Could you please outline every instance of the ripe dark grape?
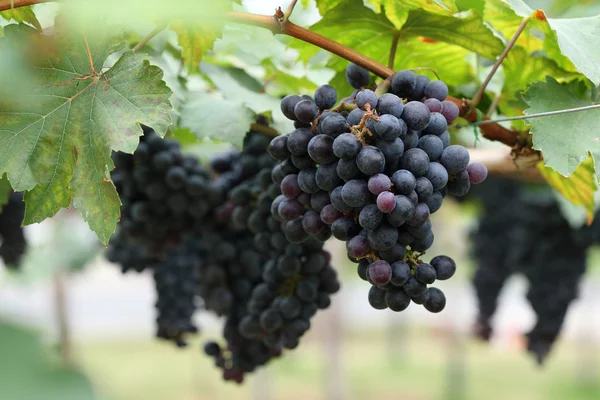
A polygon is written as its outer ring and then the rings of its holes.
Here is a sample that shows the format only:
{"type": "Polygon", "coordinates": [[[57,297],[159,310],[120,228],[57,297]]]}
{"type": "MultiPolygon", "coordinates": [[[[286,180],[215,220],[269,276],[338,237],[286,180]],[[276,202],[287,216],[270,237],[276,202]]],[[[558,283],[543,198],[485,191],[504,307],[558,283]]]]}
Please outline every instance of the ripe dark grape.
{"type": "Polygon", "coordinates": [[[294,112],[296,105],[303,99],[299,96],[295,95],[287,95],[281,102],[281,111],[288,119],[293,120],[298,120],[294,112]]]}
{"type": "Polygon", "coordinates": [[[416,85],[416,76],[413,71],[407,70],[402,70],[395,73],[392,79],[391,87],[391,91],[395,94],[400,97],[405,98],[409,97],[415,89],[416,85]]]}
{"type": "Polygon", "coordinates": [[[469,177],[469,181],[473,184],[477,184],[481,183],[486,179],[488,171],[485,165],[479,162],[475,162],[468,165],[466,169],[469,177]]]}
{"type": "Polygon", "coordinates": [[[359,125],[362,118],[366,112],[365,111],[358,108],[357,108],[353,110],[352,110],[348,116],[347,119],[347,124],[351,126],[359,125]]]}
{"type": "Polygon", "coordinates": [[[332,108],[335,104],[337,100],[337,93],[334,87],[326,84],[319,87],[315,92],[314,96],[315,102],[318,108],[323,110],[332,108]]]}
{"type": "Polygon", "coordinates": [[[438,136],[442,134],[446,131],[447,127],[447,122],[445,118],[441,113],[437,112],[430,112],[430,118],[429,123],[425,129],[423,129],[423,133],[427,135],[434,135],[438,136]]]}
{"type": "Polygon", "coordinates": [[[361,109],[367,111],[367,105],[370,110],[375,110],[377,105],[378,101],[377,95],[372,91],[368,89],[364,89],[359,92],[356,97],[356,105],[361,109]]]}
{"type": "Polygon", "coordinates": [[[446,299],[444,293],[440,290],[433,287],[428,289],[428,297],[423,306],[429,311],[433,313],[438,313],[442,311],[445,307],[446,303],[446,299]]]}
{"type": "Polygon", "coordinates": [[[394,186],[395,192],[399,194],[407,195],[413,191],[416,187],[416,179],[414,175],[408,170],[402,169],[403,170],[398,170],[392,175],[391,180],[394,186]]]}
{"type": "Polygon", "coordinates": [[[408,281],[411,276],[410,266],[406,263],[402,261],[398,261],[391,264],[392,272],[391,283],[396,286],[402,286],[408,281]]]}
{"type": "Polygon", "coordinates": [[[370,305],[374,308],[380,310],[386,309],[387,305],[385,300],[386,294],[386,290],[381,289],[376,286],[372,286],[368,294],[368,300],[370,305]]]}
{"type": "Polygon", "coordinates": [[[370,194],[368,190],[368,186],[366,181],[354,179],[355,180],[348,181],[342,188],[341,194],[344,202],[345,203],[352,207],[361,207],[365,205],[369,200],[370,194]]]}
{"type": "Polygon", "coordinates": [[[321,164],[325,164],[330,163],[336,160],[336,157],[333,152],[333,144],[334,140],[332,137],[322,134],[313,137],[308,144],[308,153],[313,160],[317,163],[321,164]]]}
{"type": "Polygon", "coordinates": [[[383,219],[383,213],[378,209],[377,205],[373,204],[366,205],[360,212],[358,221],[361,227],[367,230],[373,230],[377,228],[383,219]]]}
{"type": "Polygon", "coordinates": [[[430,112],[428,108],[424,104],[417,101],[411,101],[406,104],[405,105],[403,113],[402,118],[406,124],[408,129],[414,131],[420,131],[426,128],[429,124],[430,112]]]}
{"type": "MultiPolygon", "coordinates": [[[[307,154],[308,150],[308,144],[313,137],[314,136],[310,130],[305,128],[299,128],[286,135],[279,137],[286,137],[287,139],[286,143],[288,151],[292,154],[297,155],[302,155],[307,154]]],[[[285,158],[282,159],[285,160],[285,158]]]]}
{"type": "Polygon", "coordinates": [[[392,270],[390,265],[385,261],[381,260],[377,260],[369,265],[367,272],[370,279],[373,283],[379,286],[383,286],[387,284],[390,280],[392,276],[392,270]]]}
{"type": "Polygon", "coordinates": [[[429,84],[430,80],[427,76],[421,75],[417,75],[416,80],[415,88],[413,92],[409,97],[408,99],[412,101],[420,101],[423,99],[425,91],[426,86],[429,84]]]}
{"type": "Polygon", "coordinates": [[[424,151],[427,155],[430,161],[436,161],[440,158],[442,153],[444,149],[444,145],[440,137],[433,135],[424,135],[419,139],[418,148],[424,151]]]}
{"type": "Polygon", "coordinates": [[[426,152],[418,148],[414,148],[406,151],[403,156],[400,163],[400,167],[411,172],[415,177],[420,177],[426,174],[429,168],[430,161],[428,156],[426,152]]]}
{"type": "Polygon", "coordinates": [[[441,111],[439,111],[445,118],[448,123],[449,124],[455,120],[458,116],[460,111],[458,107],[455,103],[451,101],[446,100],[441,102],[442,106],[442,107],[441,111]]]}
{"type": "Polygon", "coordinates": [[[390,114],[386,114],[379,117],[379,121],[375,122],[374,127],[375,132],[381,139],[388,140],[393,140],[398,137],[406,135],[407,130],[406,125],[403,120],[399,119],[394,116],[390,114]]]}
{"type": "Polygon", "coordinates": [[[393,193],[389,192],[383,192],[378,195],[376,203],[379,210],[385,213],[389,213],[393,211],[396,205],[396,197],[393,193]]]}
{"type": "Polygon", "coordinates": [[[446,256],[436,256],[431,260],[430,265],[435,269],[436,273],[436,278],[439,280],[446,280],[452,277],[456,270],[456,265],[454,261],[450,257],[446,256]]]}
{"type": "MultiPolygon", "coordinates": [[[[284,196],[288,198],[295,198],[301,193],[301,189],[298,183],[298,175],[294,174],[290,174],[285,177],[282,181],[280,185],[281,191],[284,196]]],[[[316,181],[315,184],[316,186],[316,181]]]]}
{"type": "Polygon", "coordinates": [[[368,190],[373,194],[378,195],[383,192],[390,190],[391,186],[391,180],[387,175],[379,173],[369,178],[368,183],[368,190]]]}
{"type": "Polygon", "coordinates": [[[448,173],[444,167],[440,164],[436,162],[431,162],[427,172],[424,176],[431,182],[433,190],[436,191],[441,189],[447,185],[448,179],[448,173]]]}
{"type": "Polygon", "coordinates": [[[403,111],[404,105],[401,99],[397,96],[391,93],[385,93],[379,98],[377,106],[377,111],[379,115],[383,115],[388,114],[395,116],[396,118],[400,118],[403,111]]]}
{"type": "Polygon", "coordinates": [[[435,98],[429,98],[424,101],[424,103],[430,111],[431,112],[441,112],[442,108],[442,102],[439,100],[435,98]]]}
{"type": "Polygon", "coordinates": [[[350,159],[356,157],[361,149],[361,145],[357,138],[353,134],[349,133],[344,133],[334,139],[332,148],[334,155],[341,159],[350,159]]]}
{"type": "Polygon", "coordinates": [[[440,101],[444,101],[448,95],[448,87],[444,82],[439,80],[434,80],[436,81],[432,81],[425,87],[424,94],[426,98],[434,98],[440,101]]]}
{"type": "Polygon", "coordinates": [[[349,255],[355,258],[361,258],[365,256],[369,253],[370,249],[369,242],[364,236],[358,235],[350,239],[347,243],[347,249],[349,255]]]}
{"type": "Polygon", "coordinates": [[[346,69],[345,76],[346,74],[346,78],[350,85],[356,89],[360,89],[363,87],[368,85],[370,81],[370,76],[368,70],[365,69],[351,62],[346,69]]]}
{"type": "Polygon", "coordinates": [[[451,145],[444,150],[440,158],[440,162],[444,167],[447,170],[448,174],[457,174],[462,171],[464,171],[469,163],[470,158],[468,151],[464,147],[457,145],[451,145]]]}
{"type": "Polygon", "coordinates": [[[422,264],[417,265],[415,271],[415,278],[419,281],[425,284],[431,284],[435,282],[436,278],[436,270],[430,264],[424,263],[420,263],[422,264]]]}
{"type": "Polygon", "coordinates": [[[313,121],[317,117],[318,113],[318,109],[314,102],[310,100],[301,100],[295,105],[294,109],[294,113],[298,121],[305,123],[309,123],[313,121]]]}
{"type": "Polygon", "coordinates": [[[381,150],[376,147],[372,146],[366,146],[361,149],[356,158],[356,163],[360,171],[366,175],[371,176],[381,172],[384,170],[385,162],[385,158],[381,150]]]}
{"type": "Polygon", "coordinates": [[[289,151],[287,146],[288,139],[290,135],[282,135],[275,138],[270,142],[268,150],[272,157],[278,160],[284,160],[290,155],[290,151],[289,151]]]}
{"type": "Polygon", "coordinates": [[[409,306],[411,301],[411,297],[407,294],[403,288],[399,287],[395,287],[387,290],[385,294],[385,302],[388,307],[393,311],[398,312],[405,310],[409,306]]]}

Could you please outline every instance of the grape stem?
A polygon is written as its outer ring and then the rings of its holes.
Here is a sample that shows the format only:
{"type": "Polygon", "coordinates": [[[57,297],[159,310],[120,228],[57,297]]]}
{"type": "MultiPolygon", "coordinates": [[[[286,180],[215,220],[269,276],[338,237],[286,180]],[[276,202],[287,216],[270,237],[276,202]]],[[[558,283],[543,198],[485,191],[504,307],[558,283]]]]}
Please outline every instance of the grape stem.
{"type": "Polygon", "coordinates": [[[393,69],[394,67],[395,58],[398,44],[400,37],[400,31],[399,31],[394,34],[391,46],[390,51],[388,62],[388,68],[393,69]]]}
{"type": "Polygon", "coordinates": [[[531,17],[525,17],[521,23],[512,38],[496,61],[482,85],[476,93],[472,99],[470,105],[470,111],[472,111],[478,104],[483,96],[484,93],[487,86],[508,54],[527,25],[531,17]]]}
{"type": "Polygon", "coordinates": [[[292,0],[288,6],[284,14],[283,20],[284,18],[284,23],[287,23],[296,5],[297,1],[298,0],[292,0]]]}
{"type": "Polygon", "coordinates": [[[157,27],[145,37],[133,48],[133,52],[137,52],[138,51],[153,38],[167,27],[167,25],[164,25],[157,27]]]}
{"type": "Polygon", "coordinates": [[[469,124],[470,126],[488,124],[502,122],[535,118],[557,115],[590,110],[600,108],[600,103],[591,105],[573,108],[567,109],[544,112],[526,115],[520,116],[500,118],[492,120],[485,120],[473,122],[469,124]]]}
{"type": "Polygon", "coordinates": [[[0,11],[2,11],[9,10],[13,8],[17,8],[31,5],[44,2],[53,1],[51,0],[0,0],[0,11]]]}

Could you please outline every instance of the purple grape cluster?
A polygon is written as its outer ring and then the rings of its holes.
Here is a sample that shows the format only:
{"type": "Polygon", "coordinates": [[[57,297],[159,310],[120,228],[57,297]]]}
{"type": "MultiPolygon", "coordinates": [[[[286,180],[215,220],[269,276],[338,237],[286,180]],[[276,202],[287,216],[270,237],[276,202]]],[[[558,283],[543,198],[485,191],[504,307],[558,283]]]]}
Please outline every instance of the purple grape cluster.
{"type": "Polygon", "coordinates": [[[435,241],[429,216],[439,210],[447,193],[462,196],[468,192],[471,184],[483,181],[487,172],[482,164],[469,164],[469,153],[464,147],[450,144],[448,124],[458,117],[459,109],[453,102],[445,100],[449,90],[444,82],[403,70],[392,76],[390,93],[379,95],[364,86],[369,83],[368,72],[351,63],[346,74],[350,84],[359,90],[336,107],[337,92],[330,84],[319,87],[313,97],[290,95],[281,100],[281,110],[285,116],[295,121],[296,130],[271,140],[269,153],[280,162],[272,171],[272,181],[280,185],[281,193],[271,204],[272,217],[285,223],[284,230],[289,241],[300,243],[311,237],[324,242],[330,235],[347,242],[348,257],[358,264],[358,275],[373,285],[369,293],[369,302],[376,309],[405,310],[412,301],[432,312],[441,312],[447,300],[441,290],[427,286],[435,281],[449,279],[454,273],[457,265],[447,256],[434,257],[429,264],[422,261],[421,257],[435,241]]]}

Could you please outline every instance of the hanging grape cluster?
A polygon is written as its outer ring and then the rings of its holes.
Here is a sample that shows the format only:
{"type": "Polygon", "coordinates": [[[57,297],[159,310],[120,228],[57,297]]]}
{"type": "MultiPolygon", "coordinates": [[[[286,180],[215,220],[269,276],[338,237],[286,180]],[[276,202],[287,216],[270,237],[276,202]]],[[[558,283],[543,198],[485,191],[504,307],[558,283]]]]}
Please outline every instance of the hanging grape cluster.
{"type": "Polygon", "coordinates": [[[475,328],[475,335],[488,341],[493,333],[491,320],[496,310],[498,296],[507,278],[514,273],[522,273],[529,281],[527,298],[537,317],[536,323],[527,334],[527,348],[540,364],[546,359],[562,327],[569,305],[578,295],[578,287],[586,268],[586,249],[598,240],[600,231],[598,221],[590,227],[574,230],[562,215],[553,193],[546,185],[527,185],[507,179],[493,178],[472,193],[481,200],[483,211],[478,227],[472,232],[473,254],[478,263],[473,279],[479,305],[479,312],[475,328]]]}
{"type": "Polygon", "coordinates": [[[369,89],[360,89],[369,83],[369,72],[351,63],[346,72],[347,81],[358,90],[336,107],[337,93],[331,85],[323,85],[316,90],[314,97],[290,95],[281,100],[281,109],[284,115],[295,122],[296,130],[273,139],[269,147],[270,154],[280,162],[273,170],[273,181],[280,185],[282,194],[273,201],[271,208],[273,218],[285,223],[286,237],[293,242],[305,240],[308,236],[322,241],[331,236],[346,242],[349,259],[358,263],[358,276],[372,284],[368,299],[373,308],[403,311],[412,302],[423,305],[430,312],[440,312],[446,305],[445,295],[439,289],[427,286],[438,280],[448,279],[455,273],[456,265],[449,256],[437,256],[427,264],[420,259],[435,241],[429,216],[440,209],[444,198],[448,193],[460,196],[467,194],[472,183],[481,183],[488,173],[481,163],[469,163],[469,153],[464,147],[451,144],[447,126],[459,115],[459,109],[453,102],[445,100],[449,90],[442,81],[430,79],[407,70],[398,71],[391,80],[391,92],[379,95],[369,89]]]}

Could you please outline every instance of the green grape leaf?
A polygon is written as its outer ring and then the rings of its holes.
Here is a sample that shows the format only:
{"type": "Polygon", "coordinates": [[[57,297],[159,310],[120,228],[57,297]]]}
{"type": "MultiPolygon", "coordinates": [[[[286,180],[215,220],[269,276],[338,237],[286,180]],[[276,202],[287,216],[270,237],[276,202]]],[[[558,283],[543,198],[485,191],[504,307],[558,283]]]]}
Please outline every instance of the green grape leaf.
{"type": "MultiPolygon", "coordinates": [[[[600,137],[598,133],[598,122],[600,118],[600,109],[592,109],[585,111],[540,117],[526,120],[532,126],[531,131],[533,138],[533,147],[543,153],[545,165],[552,168],[565,177],[569,177],[588,156],[589,151],[597,161],[600,156],[600,137]]],[[[591,100],[581,100],[572,93],[576,84],[561,85],[553,78],[547,77],[545,82],[535,82],[523,96],[529,107],[523,111],[527,115],[538,113],[591,105],[591,100]]]]}
{"type": "Polygon", "coordinates": [[[167,133],[166,137],[171,138],[177,140],[181,144],[182,148],[187,147],[191,145],[195,145],[199,143],[198,137],[188,128],[183,128],[179,127],[167,133]]]}
{"type": "Polygon", "coordinates": [[[571,175],[567,178],[540,162],[538,168],[545,180],[567,200],[574,205],[583,207],[587,216],[587,221],[589,224],[593,220],[595,212],[595,193],[597,189],[597,178],[594,169],[594,162],[592,157],[588,157],[585,161],[580,164],[571,175]]]}
{"type": "Polygon", "coordinates": [[[516,93],[526,89],[532,82],[539,81],[544,81],[546,76],[551,76],[559,82],[566,82],[580,78],[584,79],[582,75],[575,73],[563,70],[552,60],[543,56],[534,54],[528,54],[524,48],[517,46],[509,52],[502,65],[505,77],[504,82],[504,97],[515,98],[516,93]]]}
{"type": "Polygon", "coordinates": [[[30,330],[4,321],[0,321],[0,367],[3,372],[0,376],[0,398],[7,399],[82,400],[92,400],[97,398],[89,381],[82,374],[71,368],[58,366],[57,363],[46,357],[47,350],[42,346],[39,336],[30,330]]]}
{"type": "Polygon", "coordinates": [[[24,22],[29,23],[41,32],[42,28],[31,6],[21,7],[7,10],[0,12],[0,17],[8,21],[14,20],[19,23],[24,22]]]}
{"type": "MultiPolygon", "coordinates": [[[[25,195],[26,209],[24,224],[38,223],[73,203],[100,239],[105,245],[115,229],[119,214],[120,201],[109,174],[112,169],[111,150],[119,150],[131,153],[135,150],[142,132],[140,124],[151,125],[161,137],[171,123],[169,98],[172,93],[162,80],[162,71],[148,62],[144,55],[127,51],[105,72],[101,73],[105,61],[110,54],[123,47],[119,37],[101,33],[93,36],[74,35],[57,29],[53,35],[43,37],[31,28],[15,25],[15,31],[27,30],[31,41],[31,47],[37,49],[33,67],[38,73],[23,100],[0,106],[0,173],[6,172],[13,188],[18,191],[28,190],[25,195]],[[90,65],[90,56],[93,61],[93,71],[90,65]]],[[[22,48],[29,48],[25,42],[22,48]]]]}
{"type": "Polygon", "coordinates": [[[408,19],[402,29],[402,35],[416,35],[443,42],[457,45],[474,52],[486,58],[494,59],[504,50],[504,45],[483,22],[481,14],[473,11],[462,12],[453,16],[434,15],[420,10],[415,10],[410,12],[408,19]]]}
{"type": "Polygon", "coordinates": [[[188,128],[199,138],[218,139],[218,140],[230,143],[241,149],[244,137],[254,120],[254,114],[241,101],[227,100],[202,92],[198,92],[191,95],[189,100],[185,105],[182,110],[180,123],[182,127],[188,128]]]}
{"type": "Polygon", "coordinates": [[[0,177],[0,211],[4,205],[6,205],[9,199],[12,189],[5,174],[4,175],[0,177]]]}
{"type": "MultiPolygon", "coordinates": [[[[532,16],[534,20],[546,21],[552,30],[556,35],[556,42],[560,52],[570,60],[578,70],[591,80],[596,85],[600,85],[600,54],[597,52],[600,47],[600,15],[582,18],[573,18],[565,19],[547,18],[542,11],[534,11],[521,0],[502,0],[514,10],[516,14],[522,17],[527,17],[532,16]]],[[[548,50],[549,57],[555,55],[556,46],[554,45],[555,39],[551,36],[545,39],[549,44],[544,48],[548,50]]]]}
{"type": "Polygon", "coordinates": [[[212,47],[217,35],[215,31],[209,28],[208,29],[202,26],[195,26],[182,21],[177,21],[170,24],[170,28],[176,32],[179,44],[182,49],[182,58],[185,66],[190,73],[196,72],[199,68],[199,64],[204,54],[212,47]]]}
{"type": "Polygon", "coordinates": [[[379,13],[382,6],[386,15],[398,28],[402,26],[402,24],[398,25],[394,21],[394,15],[402,15],[410,10],[420,9],[434,14],[451,15],[454,13],[458,12],[458,10],[454,0],[405,0],[401,1],[393,0],[367,0],[368,5],[369,4],[379,13]]]}
{"type": "Polygon", "coordinates": [[[327,12],[332,9],[339,5],[341,3],[345,1],[346,0],[316,0],[317,7],[320,14],[322,15],[326,15],[326,11],[327,12]]]}

